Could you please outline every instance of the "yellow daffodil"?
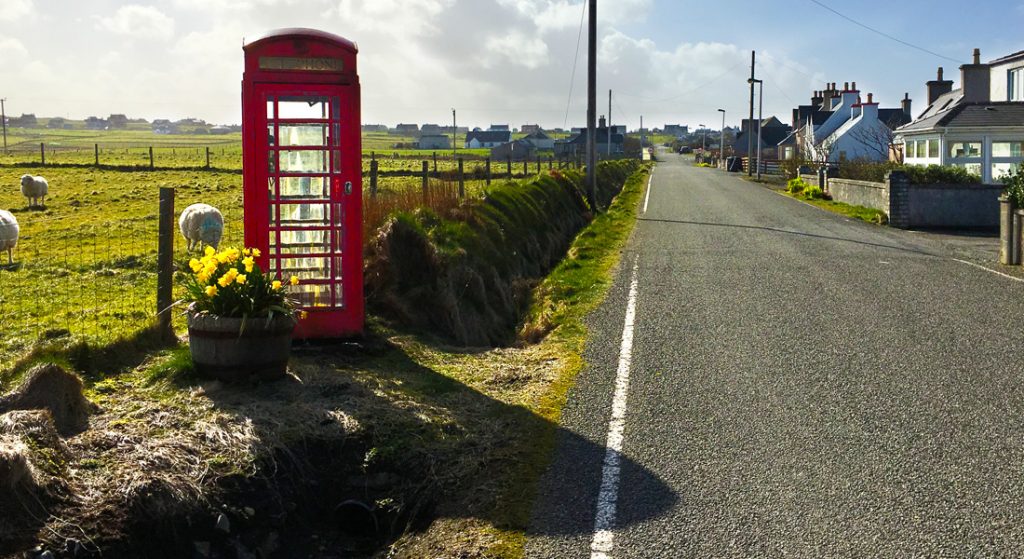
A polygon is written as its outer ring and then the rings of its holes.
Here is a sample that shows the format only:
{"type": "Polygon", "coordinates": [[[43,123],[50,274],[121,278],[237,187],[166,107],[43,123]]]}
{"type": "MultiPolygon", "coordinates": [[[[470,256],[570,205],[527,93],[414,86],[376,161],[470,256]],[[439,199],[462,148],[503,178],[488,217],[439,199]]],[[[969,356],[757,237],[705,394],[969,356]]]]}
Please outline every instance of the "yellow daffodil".
{"type": "Polygon", "coordinates": [[[299,314],[299,316],[301,320],[305,320],[308,318],[309,314],[307,311],[301,311],[299,314]]]}
{"type": "Polygon", "coordinates": [[[254,261],[252,257],[247,257],[242,260],[246,273],[252,273],[254,266],[254,261]]]}
{"type": "Polygon", "coordinates": [[[212,256],[216,254],[216,250],[213,247],[207,246],[204,251],[204,255],[208,257],[212,256]]]}
{"type": "Polygon", "coordinates": [[[245,284],[247,280],[247,276],[243,274],[241,274],[236,277],[236,283],[240,284],[241,285],[245,284]]]}
{"type": "Polygon", "coordinates": [[[215,297],[218,292],[218,290],[216,286],[208,286],[205,290],[205,294],[209,297],[215,297]]]}
{"type": "Polygon", "coordinates": [[[272,289],[275,290],[280,290],[282,287],[282,282],[278,280],[274,280],[272,283],[272,289]]]}
{"type": "Polygon", "coordinates": [[[198,273],[203,267],[202,263],[199,260],[192,258],[189,263],[189,266],[194,273],[198,273]]]}
{"type": "Polygon", "coordinates": [[[253,248],[255,249],[251,249],[251,255],[255,258],[259,258],[261,255],[261,251],[258,249],[253,248]]]}
{"type": "Polygon", "coordinates": [[[227,287],[232,283],[233,279],[234,278],[229,278],[229,276],[228,275],[224,275],[219,279],[217,283],[222,287],[226,288],[227,287]]]}
{"type": "Polygon", "coordinates": [[[252,256],[251,255],[251,249],[247,248],[246,248],[242,250],[242,255],[246,257],[252,256]]]}
{"type": "Polygon", "coordinates": [[[300,282],[299,277],[292,275],[289,280],[290,285],[294,286],[298,285],[300,282]]]}

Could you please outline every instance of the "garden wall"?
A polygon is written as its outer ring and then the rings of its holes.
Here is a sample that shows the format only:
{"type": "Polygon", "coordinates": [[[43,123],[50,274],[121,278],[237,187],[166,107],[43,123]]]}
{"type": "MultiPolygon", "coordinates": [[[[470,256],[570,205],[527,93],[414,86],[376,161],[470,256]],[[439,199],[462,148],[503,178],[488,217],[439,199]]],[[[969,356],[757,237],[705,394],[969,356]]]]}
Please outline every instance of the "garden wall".
{"type": "Polygon", "coordinates": [[[848,204],[872,208],[889,213],[889,187],[887,183],[880,183],[843,179],[829,178],[828,183],[828,191],[833,200],[848,204]]]}

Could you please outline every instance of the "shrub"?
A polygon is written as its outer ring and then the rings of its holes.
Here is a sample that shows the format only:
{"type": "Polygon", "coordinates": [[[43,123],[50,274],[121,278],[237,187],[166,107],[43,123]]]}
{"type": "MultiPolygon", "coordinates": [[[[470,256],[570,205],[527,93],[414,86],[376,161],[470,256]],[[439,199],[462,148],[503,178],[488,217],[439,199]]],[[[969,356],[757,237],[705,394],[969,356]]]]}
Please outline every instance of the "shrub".
{"type": "Polygon", "coordinates": [[[897,163],[886,161],[881,162],[868,160],[860,158],[843,162],[839,167],[838,178],[853,180],[858,180],[872,182],[884,182],[886,173],[892,170],[899,169],[903,166],[897,163]]]}
{"type": "Polygon", "coordinates": [[[802,196],[806,199],[824,199],[825,197],[824,192],[819,186],[813,185],[806,185],[802,192],[802,196]]]}
{"type": "Polygon", "coordinates": [[[1002,181],[1006,187],[1004,193],[1011,201],[1016,208],[1024,208],[1024,173],[1019,169],[1003,177],[1002,181]]]}
{"type": "Polygon", "coordinates": [[[801,178],[797,177],[799,178],[792,179],[787,182],[787,192],[791,194],[802,194],[809,185],[801,178]]]}
{"type": "Polygon", "coordinates": [[[968,172],[964,167],[944,166],[936,165],[922,166],[909,165],[899,168],[907,173],[912,184],[973,184],[981,182],[981,176],[968,172]]]}

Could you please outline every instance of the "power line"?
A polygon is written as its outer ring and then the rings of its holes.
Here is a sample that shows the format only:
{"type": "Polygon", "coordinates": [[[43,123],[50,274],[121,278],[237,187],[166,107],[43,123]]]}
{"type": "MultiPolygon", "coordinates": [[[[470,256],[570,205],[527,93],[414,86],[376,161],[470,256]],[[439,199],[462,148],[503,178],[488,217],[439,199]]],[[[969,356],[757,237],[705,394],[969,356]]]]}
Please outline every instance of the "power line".
{"type": "Polygon", "coordinates": [[[937,57],[959,64],[963,62],[913,44],[869,26],[843,14],[818,0],[809,0],[813,3],[823,8],[856,25],[896,42],[931,55],[937,57]]]}
{"type": "Polygon", "coordinates": [[[570,111],[575,78],[582,36],[587,8],[587,4],[585,0],[582,4],[583,8],[580,21],[577,45],[575,52],[573,67],[570,80],[569,92],[563,125],[563,129],[567,127],[569,113],[570,111]]]}

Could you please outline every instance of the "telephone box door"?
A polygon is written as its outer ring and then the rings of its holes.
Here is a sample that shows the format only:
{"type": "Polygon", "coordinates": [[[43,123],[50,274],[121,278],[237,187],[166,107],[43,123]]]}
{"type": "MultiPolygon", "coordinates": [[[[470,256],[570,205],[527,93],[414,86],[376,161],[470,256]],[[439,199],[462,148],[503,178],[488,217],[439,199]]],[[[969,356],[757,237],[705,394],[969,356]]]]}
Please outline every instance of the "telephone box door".
{"type": "Polygon", "coordinates": [[[265,178],[266,187],[256,206],[264,208],[262,212],[245,218],[265,220],[252,230],[267,231],[263,239],[247,239],[247,244],[262,249],[266,270],[286,281],[293,276],[301,281],[289,291],[307,313],[295,333],[298,338],[321,337],[336,333],[350,334],[362,330],[361,168],[359,138],[350,131],[359,131],[358,94],[345,86],[285,84],[255,84],[256,98],[263,101],[266,108],[256,120],[256,130],[262,140],[255,163],[265,178]]]}

